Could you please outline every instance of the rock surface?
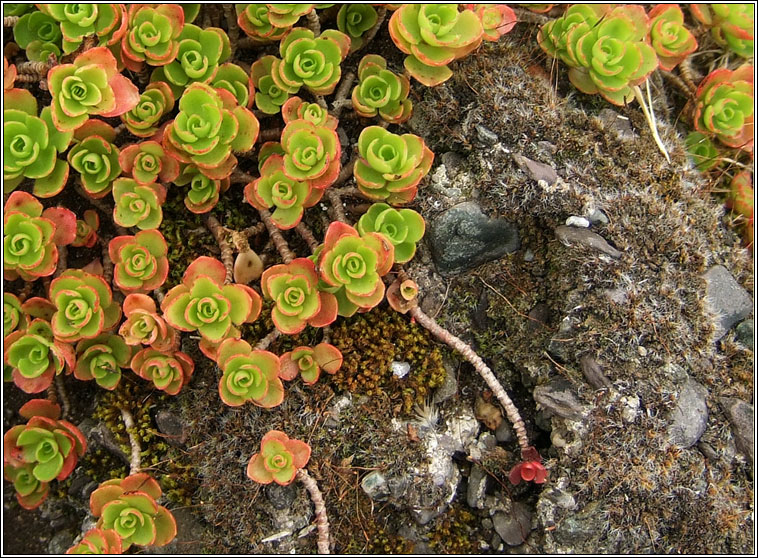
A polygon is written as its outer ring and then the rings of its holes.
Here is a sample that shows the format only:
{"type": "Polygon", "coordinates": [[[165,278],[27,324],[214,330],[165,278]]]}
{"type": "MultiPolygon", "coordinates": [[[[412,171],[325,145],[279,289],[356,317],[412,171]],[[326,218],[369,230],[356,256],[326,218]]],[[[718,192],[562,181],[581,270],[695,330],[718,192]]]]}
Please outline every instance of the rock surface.
{"type": "Polygon", "coordinates": [[[708,392],[706,388],[694,380],[688,377],[680,391],[676,406],[670,416],[670,424],[668,430],[669,438],[672,443],[682,448],[689,448],[697,442],[705,430],[708,418],[708,409],[706,403],[708,392]]]}
{"type": "Polygon", "coordinates": [[[706,301],[713,312],[717,317],[717,324],[716,338],[719,339],[735,324],[749,315],[753,306],[752,299],[745,289],[737,282],[729,271],[724,266],[718,265],[710,268],[704,276],[707,282],[706,301]]]}
{"type": "Polygon", "coordinates": [[[725,411],[732,427],[732,431],[734,435],[737,448],[749,458],[751,464],[754,464],[754,446],[755,442],[754,438],[755,426],[754,410],[753,406],[737,398],[729,398],[725,397],[720,399],[721,405],[725,411]]]}

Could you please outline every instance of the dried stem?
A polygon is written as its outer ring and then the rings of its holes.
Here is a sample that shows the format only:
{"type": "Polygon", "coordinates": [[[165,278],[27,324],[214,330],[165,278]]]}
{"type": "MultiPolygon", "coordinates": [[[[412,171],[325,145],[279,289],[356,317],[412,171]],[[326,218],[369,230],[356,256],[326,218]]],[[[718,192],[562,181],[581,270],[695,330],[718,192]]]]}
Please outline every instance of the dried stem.
{"type": "Polygon", "coordinates": [[[61,408],[61,418],[65,419],[69,416],[70,404],[63,382],[63,377],[56,374],[54,383],[56,387],[57,395],[61,408]]]}
{"type": "MultiPolygon", "coordinates": [[[[438,324],[435,320],[423,312],[418,305],[410,309],[411,314],[417,322],[427,329],[436,337],[460,353],[464,358],[470,362],[485,381],[492,392],[503,407],[516,433],[522,454],[530,447],[526,432],[525,425],[518,410],[504,389],[491,370],[469,345],[438,324]]],[[[401,271],[400,276],[401,280],[406,280],[409,276],[401,271]]]]}
{"type": "Polygon", "coordinates": [[[46,391],[46,397],[49,402],[53,404],[58,404],[57,383],[53,381],[48,387],[46,391]]]}
{"type": "Polygon", "coordinates": [[[671,162],[669,155],[662,141],[658,132],[656,119],[653,110],[651,95],[650,96],[649,80],[645,81],[648,100],[650,106],[648,107],[645,101],[639,86],[633,86],[632,90],[641,108],[646,119],[656,144],[661,152],[669,163],[671,162]]]}
{"type": "Polygon", "coordinates": [[[226,238],[226,231],[215,217],[208,215],[205,221],[207,227],[213,235],[220,249],[220,256],[225,268],[225,284],[231,284],[233,280],[234,259],[232,249],[226,238]]]}
{"type": "Polygon", "coordinates": [[[275,128],[268,128],[261,131],[258,140],[260,142],[274,141],[278,141],[281,137],[282,129],[277,127],[275,128]]]}
{"type": "Polygon", "coordinates": [[[47,62],[27,61],[29,62],[23,62],[16,65],[18,75],[24,74],[37,76],[40,78],[44,78],[52,67],[52,65],[47,62]]]}
{"type": "Polygon", "coordinates": [[[345,223],[349,224],[346,216],[341,198],[339,194],[334,190],[330,188],[326,188],[325,194],[331,205],[334,215],[335,220],[345,223]]]}
{"type": "Polygon", "coordinates": [[[17,23],[20,18],[20,16],[4,16],[3,19],[4,24],[3,22],[4,27],[14,27],[17,23]]]}
{"type": "Polygon", "coordinates": [[[67,246],[58,246],[57,250],[58,252],[58,260],[56,268],[53,277],[56,278],[60,276],[67,268],[67,246]]]}
{"type": "Polygon", "coordinates": [[[251,37],[246,36],[241,38],[240,38],[237,44],[237,48],[242,49],[249,49],[261,47],[261,43],[252,39],[251,37]]]}
{"type": "Polygon", "coordinates": [[[267,350],[271,343],[275,341],[279,337],[281,333],[278,329],[275,328],[271,331],[254,346],[253,350],[259,350],[263,351],[267,350]]]}
{"type": "Polygon", "coordinates": [[[128,434],[131,448],[130,469],[130,475],[138,473],[141,468],[141,448],[138,440],[136,436],[136,430],[134,420],[132,414],[127,409],[120,407],[121,414],[128,434]]]}
{"type": "Polygon", "coordinates": [[[691,57],[687,57],[678,66],[680,76],[690,90],[694,92],[698,89],[695,82],[699,82],[701,78],[697,76],[692,66],[692,62],[691,57]]]}
{"type": "Polygon", "coordinates": [[[334,189],[342,184],[348,180],[353,176],[355,164],[356,164],[358,159],[355,155],[341,170],[337,178],[330,188],[330,189],[334,189]]]}
{"type": "Polygon", "coordinates": [[[357,187],[349,186],[351,187],[331,188],[341,196],[345,196],[357,198],[365,199],[365,197],[357,187]]]}
{"type": "Polygon", "coordinates": [[[322,494],[316,482],[308,473],[306,469],[298,469],[296,478],[303,483],[309,493],[315,509],[315,515],[318,532],[318,539],[317,546],[319,554],[330,554],[330,544],[329,523],[322,494]]]}
{"type": "Polygon", "coordinates": [[[660,70],[661,74],[666,78],[673,84],[688,98],[694,96],[695,90],[694,88],[691,89],[687,83],[679,76],[669,71],[664,70],[660,70]]]}
{"type": "Polygon", "coordinates": [[[230,179],[232,183],[248,183],[257,179],[253,176],[238,169],[236,169],[231,173],[230,179]]]}
{"type": "Polygon", "coordinates": [[[231,53],[230,58],[234,57],[238,44],[240,29],[237,23],[237,18],[233,4],[222,4],[223,12],[227,23],[229,42],[230,40],[231,53]]]}
{"type": "Polygon", "coordinates": [[[314,7],[310,12],[307,13],[307,26],[314,34],[317,38],[321,33],[321,27],[319,18],[314,7]]]}
{"type": "Polygon", "coordinates": [[[311,252],[315,252],[316,248],[319,246],[319,242],[315,238],[312,232],[302,220],[294,229],[298,232],[308,245],[311,252]]]}
{"type": "Polygon", "coordinates": [[[25,282],[21,290],[17,296],[21,302],[24,302],[31,294],[35,286],[35,282],[25,282]]]}
{"type": "Polygon", "coordinates": [[[259,209],[260,216],[268,231],[269,235],[282,258],[285,264],[289,264],[295,257],[281,233],[280,231],[272,221],[271,214],[267,209],[259,209]]]}
{"type": "Polygon", "coordinates": [[[109,286],[112,285],[112,282],[114,271],[113,263],[110,257],[109,246],[109,242],[102,235],[99,239],[101,247],[103,274],[103,278],[109,286]]]}
{"type": "Polygon", "coordinates": [[[359,51],[363,49],[374,39],[385,19],[387,14],[387,8],[384,6],[382,6],[377,9],[377,18],[376,22],[373,27],[369,30],[363,43],[358,50],[359,51]]]}

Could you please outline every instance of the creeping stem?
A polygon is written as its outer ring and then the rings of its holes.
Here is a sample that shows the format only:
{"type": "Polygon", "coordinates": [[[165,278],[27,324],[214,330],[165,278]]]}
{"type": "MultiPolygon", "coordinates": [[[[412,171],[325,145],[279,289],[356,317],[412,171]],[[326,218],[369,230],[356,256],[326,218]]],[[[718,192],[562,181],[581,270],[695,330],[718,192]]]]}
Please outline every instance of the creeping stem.
{"type": "Polygon", "coordinates": [[[299,469],[295,477],[302,482],[308,491],[314,505],[318,534],[317,546],[319,554],[330,554],[329,533],[329,523],[322,494],[315,481],[308,473],[306,469],[299,469]]]}
{"type": "Polygon", "coordinates": [[[234,262],[232,249],[226,237],[226,232],[215,217],[208,215],[206,219],[206,225],[213,235],[220,249],[220,256],[225,268],[225,284],[231,284],[233,280],[233,276],[234,262]]]}
{"type": "Polygon", "coordinates": [[[286,241],[279,230],[273,222],[271,217],[271,213],[266,209],[259,209],[260,216],[268,231],[269,235],[280,254],[285,264],[289,264],[294,259],[294,255],[290,249],[286,241]]]}
{"type": "Polygon", "coordinates": [[[136,437],[136,430],[134,420],[132,414],[127,409],[120,407],[121,414],[128,434],[131,448],[130,467],[130,475],[138,473],[141,468],[141,448],[138,440],[136,437]]]}

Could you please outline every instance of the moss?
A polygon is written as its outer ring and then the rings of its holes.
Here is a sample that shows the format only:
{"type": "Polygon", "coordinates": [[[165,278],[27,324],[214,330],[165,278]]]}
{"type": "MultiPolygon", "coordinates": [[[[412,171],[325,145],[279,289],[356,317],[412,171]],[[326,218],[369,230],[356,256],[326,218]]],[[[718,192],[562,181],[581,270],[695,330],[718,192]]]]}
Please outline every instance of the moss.
{"type": "Polygon", "coordinates": [[[373,536],[369,542],[367,551],[371,554],[409,554],[413,553],[414,543],[398,535],[386,532],[385,530],[380,528],[373,536]]]}
{"type": "Polygon", "coordinates": [[[436,553],[467,555],[478,554],[480,550],[476,541],[475,533],[480,519],[474,514],[466,510],[463,505],[454,503],[450,510],[438,520],[436,526],[429,534],[429,544],[436,553]]]}

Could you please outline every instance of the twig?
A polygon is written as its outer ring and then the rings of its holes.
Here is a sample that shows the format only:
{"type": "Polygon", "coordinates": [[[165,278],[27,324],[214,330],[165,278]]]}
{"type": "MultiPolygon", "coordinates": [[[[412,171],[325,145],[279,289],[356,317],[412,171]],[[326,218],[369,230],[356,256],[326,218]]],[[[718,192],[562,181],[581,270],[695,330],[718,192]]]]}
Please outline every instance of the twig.
{"type": "Polygon", "coordinates": [[[120,407],[121,414],[125,425],[131,447],[130,470],[130,475],[138,473],[141,468],[141,448],[138,440],[136,436],[136,430],[134,420],[132,414],[127,409],[120,407]]]}
{"type": "Polygon", "coordinates": [[[56,374],[55,379],[55,383],[58,399],[60,403],[61,409],[61,418],[65,419],[69,416],[70,404],[63,382],[63,377],[56,374]]]}
{"type": "Polygon", "coordinates": [[[349,224],[345,213],[342,201],[338,193],[334,190],[330,188],[326,188],[325,194],[330,203],[332,207],[335,219],[340,222],[349,224]]]}
{"type": "Polygon", "coordinates": [[[318,532],[318,538],[317,547],[319,554],[330,554],[330,544],[329,523],[322,494],[316,482],[308,473],[306,469],[299,469],[296,476],[298,480],[302,482],[308,491],[315,508],[315,515],[318,532]]]}
{"type": "Polygon", "coordinates": [[[254,181],[256,178],[253,176],[238,169],[236,169],[231,173],[230,179],[232,183],[248,183],[254,181]]]}
{"type": "Polygon", "coordinates": [[[314,252],[319,245],[312,232],[302,220],[294,229],[298,232],[308,245],[311,251],[314,252]]]}
{"type": "Polygon", "coordinates": [[[53,277],[56,278],[60,276],[67,268],[67,246],[57,246],[58,255],[58,259],[56,268],[53,277]]]}
{"type": "Polygon", "coordinates": [[[374,39],[385,19],[387,14],[387,8],[384,6],[382,6],[377,9],[377,18],[376,22],[372,28],[368,32],[360,48],[356,52],[361,50],[364,48],[374,39]]]}
{"type": "Polygon", "coordinates": [[[661,152],[669,163],[671,163],[669,155],[661,139],[657,129],[657,125],[652,105],[652,100],[650,96],[649,80],[646,80],[646,85],[648,97],[650,103],[650,107],[647,106],[639,86],[633,86],[632,90],[642,110],[652,134],[655,142],[661,152]]]}
{"type": "Polygon", "coordinates": [[[357,198],[365,199],[361,191],[356,187],[350,186],[352,187],[331,188],[341,196],[345,196],[357,198]]]}
{"type": "Polygon", "coordinates": [[[697,90],[696,81],[700,81],[700,77],[696,76],[692,64],[691,57],[687,57],[680,63],[678,67],[680,76],[690,90],[694,92],[697,90]]]}
{"type": "Polygon", "coordinates": [[[341,170],[337,178],[330,188],[330,189],[334,189],[341,185],[352,177],[354,172],[354,167],[358,160],[357,156],[354,156],[341,170]]]}
{"type": "Polygon", "coordinates": [[[22,74],[35,75],[41,78],[45,77],[52,66],[52,65],[47,62],[27,61],[29,62],[23,62],[16,65],[18,75],[22,74]]]}
{"type": "Polygon", "coordinates": [[[318,37],[321,33],[321,27],[319,18],[316,12],[315,7],[307,13],[307,25],[309,29],[313,32],[315,37],[318,37]]]}
{"type": "Polygon", "coordinates": [[[662,75],[666,78],[680,90],[686,97],[690,97],[694,96],[695,90],[694,88],[691,89],[687,83],[680,77],[672,72],[660,69],[662,75]]]}
{"type": "Polygon", "coordinates": [[[226,20],[228,31],[228,35],[230,43],[231,53],[230,58],[234,57],[234,55],[237,49],[240,32],[235,11],[232,4],[222,4],[223,12],[226,20]]]}
{"type": "Polygon", "coordinates": [[[332,104],[332,113],[338,119],[343,109],[343,108],[352,104],[352,100],[348,101],[347,97],[351,92],[351,87],[356,77],[354,72],[350,71],[344,76],[336,93],[335,99],[332,104]]]}
{"type": "Polygon", "coordinates": [[[17,23],[20,18],[20,16],[4,16],[3,19],[3,23],[4,27],[14,27],[17,23]]]}
{"type": "Polygon", "coordinates": [[[113,263],[110,257],[109,246],[109,241],[102,237],[100,237],[102,260],[103,274],[103,278],[109,286],[112,286],[114,271],[113,263]]]}
{"type": "Polygon", "coordinates": [[[253,349],[263,351],[267,350],[271,343],[275,341],[279,337],[281,332],[275,328],[270,332],[255,345],[253,349]]]}
{"type": "Polygon", "coordinates": [[[295,257],[281,233],[280,231],[272,221],[271,214],[267,209],[259,209],[259,214],[269,233],[269,235],[282,258],[285,264],[289,264],[295,257]]]}
{"type": "Polygon", "coordinates": [[[220,256],[225,268],[225,284],[231,284],[233,280],[234,259],[232,249],[226,238],[226,232],[215,217],[208,215],[206,219],[206,225],[213,235],[220,249],[220,256]]]}
{"type": "Polygon", "coordinates": [[[261,131],[258,140],[260,142],[274,141],[278,141],[281,137],[282,129],[277,127],[275,128],[268,128],[261,131]]]}

